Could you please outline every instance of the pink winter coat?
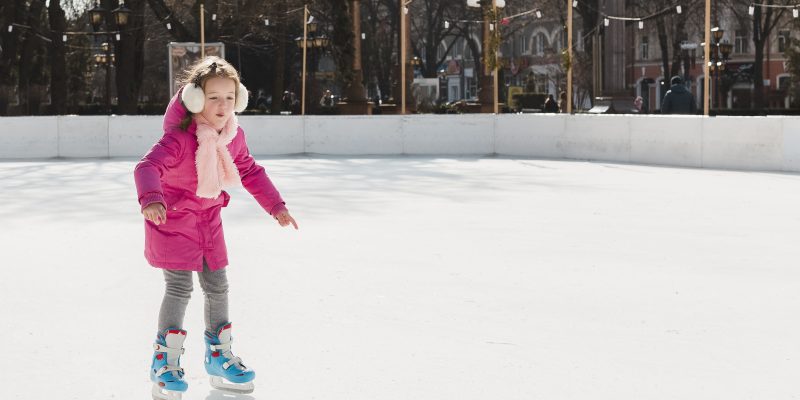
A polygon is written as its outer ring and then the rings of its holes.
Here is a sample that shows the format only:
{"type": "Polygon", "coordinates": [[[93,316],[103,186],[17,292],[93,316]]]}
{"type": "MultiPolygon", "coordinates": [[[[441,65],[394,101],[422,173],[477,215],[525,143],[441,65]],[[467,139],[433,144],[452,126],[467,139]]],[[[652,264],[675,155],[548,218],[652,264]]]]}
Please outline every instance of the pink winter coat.
{"type": "MultiPolygon", "coordinates": [[[[164,135],[151,149],[137,165],[134,174],[141,209],[157,201],[163,203],[167,210],[167,221],[159,226],[145,219],[145,257],[152,266],[165,269],[202,271],[204,258],[210,270],[217,270],[229,265],[220,214],[221,208],[227,206],[230,196],[224,191],[215,199],[201,198],[195,195],[198,183],[195,156],[198,146],[195,121],[183,131],[179,126],[187,111],[181,102],[180,91],[172,98],[164,116],[164,135]]],[[[273,185],[262,167],[255,162],[246,144],[243,130],[238,128],[237,134],[227,147],[241,178],[242,184],[263,208],[273,216],[286,209],[279,193],[273,185]]]]}

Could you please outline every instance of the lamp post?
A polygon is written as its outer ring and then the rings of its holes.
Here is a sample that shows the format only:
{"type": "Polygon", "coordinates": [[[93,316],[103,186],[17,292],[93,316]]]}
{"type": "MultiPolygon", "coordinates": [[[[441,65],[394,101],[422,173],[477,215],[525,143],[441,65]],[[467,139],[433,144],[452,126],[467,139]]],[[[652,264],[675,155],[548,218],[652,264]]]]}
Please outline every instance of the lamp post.
{"type": "MultiPolygon", "coordinates": [[[[106,25],[106,31],[99,31],[106,20],[106,10],[100,6],[99,1],[96,1],[94,7],[89,10],[90,21],[92,26],[94,35],[99,35],[108,36],[108,41],[101,44],[102,54],[94,54],[96,66],[105,66],[105,87],[105,107],[107,112],[111,114],[110,87],[110,72],[111,68],[115,63],[115,56],[111,51],[110,43],[111,37],[116,36],[118,41],[120,38],[120,31],[112,31],[108,29],[108,22],[106,25]]],[[[118,29],[123,29],[128,23],[131,11],[125,5],[123,0],[118,8],[110,12],[118,29]]]]}
{"type": "Polygon", "coordinates": [[[719,108],[719,76],[720,68],[724,68],[720,60],[719,45],[721,40],[724,35],[724,30],[718,27],[711,28],[712,37],[714,42],[711,51],[710,59],[712,63],[711,67],[713,68],[714,74],[714,97],[713,106],[719,108]]]}
{"type": "Polygon", "coordinates": [[[303,50],[303,64],[302,83],[301,106],[301,115],[305,115],[306,104],[307,102],[306,98],[307,62],[307,49],[322,48],[329,46],[329,38],[323,35],[317,35],[318,26],[319,26],[317,22],[309,21],[307,5],[306,7],[303,20],[307,22],[304,25],[304,36],[300,38],[295,39],[297,46],[303,50]],[[312,37],[308,37],[310,33],[312,37]]]}
{"type": "MultiPolygon", "coordinates": [[[[733,49],[733,45],[727,42],[723,42],[718,45],[720,56],[721,54],[721,65],[718,66],[723,72],[726,68],[726,66],[731,54],[733,49]]],[[[720,108],[719,102],[718,104],[717,108],[720,108]]]]}
{"type": "MultiPolygon", "coordinates": [[[[498,64],[497,60],[500,36],[497,9],[505,7],[505,0],[467,0],[467,7],[491,8],[491,14],[484,9],[484,44],[483,48],[484,72],[484,76],[492,74],[493,98],[493,111],[495,114],[499,113],[498,90],[498,64]],[[492,57],[492,62],[493,68],[489,69],[489,57],[492,57]],[[497,48],[492,47],[493,42],[498,44],[497,48]]],[[[482,86],[481,90],[482,92],[486,89],[482,86]]],[[[486,80],[483,80],[485,86],[486,80]]]]}
{"type": "Polygon", "coordinates": [[[406,74],[408,30],[408,5],[414,0],[400,0],[400,34],[401,38],[400,53],[400,61],[401,71],[400,75],[401,89],[401,115],[406,114],[406,90],[407,78],[406,74]]]}
{"type": "Polygon", "coordinates": [[[703,67],[704,75],[704,115],[709,116],[709,88],[710,84],[709,79],[710,79],[709,72],[710,46],[711,34],[710,30],[711,20],[711,0],[705,0],[705,17],[704,40],[704,69],[703,67]]]}
{"type": "Polygon", "coordinates": [[[567,0],[567,53],[568,60],[567,73],[567,113],[572,114],[572,91],[573,79],[572,68],[573,52],[572,48],[573,38],[573,1],[567,0]]]}

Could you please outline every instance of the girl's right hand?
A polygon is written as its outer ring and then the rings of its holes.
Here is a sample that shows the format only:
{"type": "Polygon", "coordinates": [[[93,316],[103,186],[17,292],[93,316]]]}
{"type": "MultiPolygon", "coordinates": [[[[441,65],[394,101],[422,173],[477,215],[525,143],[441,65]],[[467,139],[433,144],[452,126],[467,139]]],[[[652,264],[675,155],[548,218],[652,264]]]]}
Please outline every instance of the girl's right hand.
{"type": "Polygon", "coordinates": [[[142,213],[146,219],[152,222],[157,225],[162,223],[166,223],[166,209],[162,203],[153,203],[143,208],[142,213]]]}

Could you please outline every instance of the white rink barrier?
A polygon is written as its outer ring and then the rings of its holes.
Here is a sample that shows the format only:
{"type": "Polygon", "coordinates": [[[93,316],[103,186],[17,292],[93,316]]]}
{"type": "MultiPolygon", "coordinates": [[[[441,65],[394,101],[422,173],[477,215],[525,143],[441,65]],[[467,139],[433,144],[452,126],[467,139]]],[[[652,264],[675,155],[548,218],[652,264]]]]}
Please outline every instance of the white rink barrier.
{"type": "MultiPolygon", "coordinates": [[[[502,156],[603,161],[688,167],[800,172],[800,117],[731,117],[603,115],[472,114],[465,115],[351,116],[240,116],[252,153],[260,156],[302,154],[347,155],[357,156],[377,155],[502,156]]],[[[47,116],[43,117],[0,117],[0,159],[140,157],[161,136],[161,116],[47,116]]]]}

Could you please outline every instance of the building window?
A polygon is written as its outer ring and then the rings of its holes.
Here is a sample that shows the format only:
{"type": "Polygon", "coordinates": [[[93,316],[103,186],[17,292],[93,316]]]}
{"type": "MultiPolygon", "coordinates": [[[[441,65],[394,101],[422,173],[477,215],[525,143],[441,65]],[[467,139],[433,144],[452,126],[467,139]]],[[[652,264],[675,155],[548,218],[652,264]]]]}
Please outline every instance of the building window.
{"type": "Polygon", "coordinates": [[[744,30],[735,30],[735,47],[734,52],[740,54],[748,53],[748,44],[749,42],[747,36],[747,32],[744,30]]]}
{"type": "Polygon", "coordinates": [[[649,58],[649,37],[647,36],[643,36],[641,37],[640,48],[640,59],[643,60],[648,60],[649,58]]]}
{"type": "Polygon", "coordinates": [[[790,31],[788,30],[781,30],[778,34],[778,51],[782,53],[785,52],[789,44],[790,40],[790,31]]]}
{"type": "Polygon", "coordinates": [[[782,91],[786,91],[789,89],[791,82],[791,78],[788,76],[784,76],[779,78],[778,79],[778,89],[782,91]]]}
{"type": "Polygon", "coordinates": [[[541,33],[539,33],[534,36],[533,43],[533,47],[532,51],[533,55],[540,56],[544,54],[545,46],[546,45],[545,36],[541,33]]]}

